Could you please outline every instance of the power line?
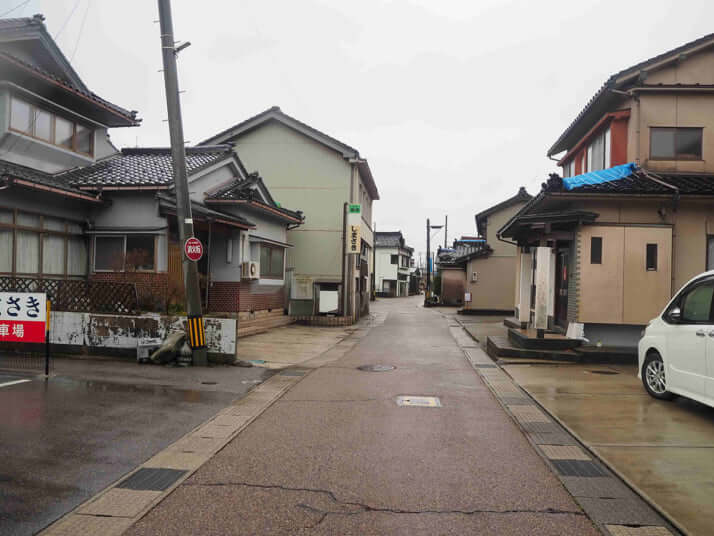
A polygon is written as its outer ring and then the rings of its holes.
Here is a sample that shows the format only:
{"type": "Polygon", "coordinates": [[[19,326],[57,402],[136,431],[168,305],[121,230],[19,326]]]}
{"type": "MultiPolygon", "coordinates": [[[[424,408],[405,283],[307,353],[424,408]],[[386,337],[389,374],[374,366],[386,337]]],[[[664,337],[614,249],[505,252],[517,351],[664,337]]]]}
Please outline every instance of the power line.
{"type": "Polygon", "coordinates": [[[81,0],[76,0],[76,1],[71,11],[68,16],[65,20],[60,28],[54,36],[53,39],[56,41],[59,36],[63,31],[74,14],[81,0]]]}
{"type": "Polygon", "coordinates": [[[30,0],[25,0],[25,1],[21,3],[7,11],[1,14],[0,13],[0,18],[4,17],[9,14],[18,9],[24,6],[30,2],[30,0]]]}
{"type": "Polygon", "coordinates": [[[71,55],[70,60],[71,62],[74,61],[74,58],[79,46],[80,40],[82,36],[89,9],[91,4],[91,0],[87,0],[87,4],[81,23],[75,46],[71,55]]]}

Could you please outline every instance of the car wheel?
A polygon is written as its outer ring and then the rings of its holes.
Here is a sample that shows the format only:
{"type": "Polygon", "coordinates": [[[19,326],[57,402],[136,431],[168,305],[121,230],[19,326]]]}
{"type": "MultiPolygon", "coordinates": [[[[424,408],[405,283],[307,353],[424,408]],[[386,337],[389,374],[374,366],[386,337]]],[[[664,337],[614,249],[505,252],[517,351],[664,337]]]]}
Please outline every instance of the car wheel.
{"type": "Polygon", "coordinates": [[[664,400],[669,400],[674,397],[667,389],[664,363],[658,352],[652,352],[647,357],[644,363],[642,371],[642,378],[643,384],[648,394],[657,399],[664,400]]]}

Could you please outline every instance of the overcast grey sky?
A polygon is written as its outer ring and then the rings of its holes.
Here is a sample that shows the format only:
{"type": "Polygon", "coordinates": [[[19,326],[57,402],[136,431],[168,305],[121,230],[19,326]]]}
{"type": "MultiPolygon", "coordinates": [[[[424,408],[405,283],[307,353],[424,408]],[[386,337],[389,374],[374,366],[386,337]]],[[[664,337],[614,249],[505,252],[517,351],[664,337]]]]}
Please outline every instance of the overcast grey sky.
{"type": "MultiPolygon", "coordinates": [[[[678,0],[623,1],[389,0],[172,0],[176,38],[193,42],[180,58],[180,77],[185,135],[194,144],[220,130],[273,106],[359,149],[369,161],[381,195],[374,212],[378,230],[402,230],[417,252],[425,251],[425,218],[439,224],[448,213],[450,237],[475,233],[473,214],[510,196],[523,184],[533,194],[555,166],[544,153],[611,73],[714,31],[714,2],[678,0]]],[[[152,0],[32,0],[9,16],[46,15],[46,25],[87,85],[101,96],[125,108],[139,110],[142,127],[111,131],[116,146],[167,146],[168,138],[164,96],[156,2],[152,0]]],[[[23,0],[0,0],[0,13],[20,4],[23,0]]]]}

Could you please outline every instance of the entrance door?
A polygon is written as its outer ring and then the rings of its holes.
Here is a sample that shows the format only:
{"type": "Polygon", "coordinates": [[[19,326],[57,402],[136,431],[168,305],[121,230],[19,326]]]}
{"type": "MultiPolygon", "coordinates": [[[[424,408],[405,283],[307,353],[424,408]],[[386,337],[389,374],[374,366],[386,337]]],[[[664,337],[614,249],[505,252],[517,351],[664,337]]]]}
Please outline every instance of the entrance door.
{"type": "Polygon", "coordinates": [[[556,255],[556,270],[555,293],[555,320],[558,325],[567,329],[568,289],[568,278],[569,254],[567,250],[559,250],[556,255]]]}

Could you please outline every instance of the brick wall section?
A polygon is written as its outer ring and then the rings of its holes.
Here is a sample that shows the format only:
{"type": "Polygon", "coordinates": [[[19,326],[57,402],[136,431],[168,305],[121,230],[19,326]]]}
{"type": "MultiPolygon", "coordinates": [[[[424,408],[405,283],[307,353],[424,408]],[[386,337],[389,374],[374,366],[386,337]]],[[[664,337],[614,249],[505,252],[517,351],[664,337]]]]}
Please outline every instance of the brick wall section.
{"type": "Polygon", "coordinates": [[[208,310],[212,312],[225,312],[234,313],[239,311],[240,282],[212,282],[209,289],[209,305],[208,310]]]}
{"type": "Polygon", "coordinates": [[[240,282],[239,291],[239,311],[243,312],[252,311],[283,309],[285,308],[284,289],[284,285],[277,286],[267,285],[260,285],[258,280],[248,280],[240,282]]]}
{"type": "Polygon", "coordinates": [[[157,310],[163,310],[166,305],[168,289],[168,274],[165,272],[99,272],[90,274],[90,280],[94,281],[124,283],[133,283],[136,287],[139,305],[140,309],[157,310]]]}

